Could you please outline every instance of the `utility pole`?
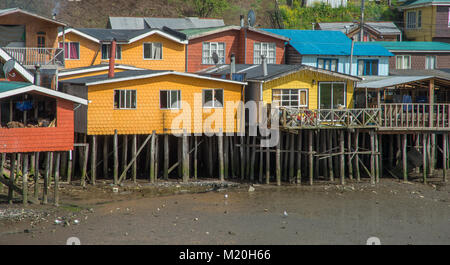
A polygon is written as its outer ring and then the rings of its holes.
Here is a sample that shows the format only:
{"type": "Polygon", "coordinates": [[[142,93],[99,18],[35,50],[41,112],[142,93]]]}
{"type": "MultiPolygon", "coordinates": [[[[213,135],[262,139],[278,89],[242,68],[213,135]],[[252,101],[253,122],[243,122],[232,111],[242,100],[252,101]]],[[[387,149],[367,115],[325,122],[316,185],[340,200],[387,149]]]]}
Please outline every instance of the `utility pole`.
{"type": "Polygon", "coordinates": [[[360,31],[360,41],[363,42],[364,40],[364,6],[365,0],[361,0],[361,14],[360,31]]]}

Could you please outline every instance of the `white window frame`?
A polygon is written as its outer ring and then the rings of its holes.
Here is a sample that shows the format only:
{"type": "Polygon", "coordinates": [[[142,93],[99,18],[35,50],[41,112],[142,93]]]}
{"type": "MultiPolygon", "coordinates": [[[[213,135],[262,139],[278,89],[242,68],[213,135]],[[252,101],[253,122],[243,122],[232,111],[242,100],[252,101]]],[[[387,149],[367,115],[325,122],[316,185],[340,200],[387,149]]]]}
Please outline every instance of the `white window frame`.
{"type": "Polygon", "coordinates": [[[181,109],[181,90],[172,90],[162,89],[164,90],[160,90],[159,97],[160,109],[163,110],[177,110],[181,109]],[[161,105],[161,92],[168,92],[167,103],[168,108],[162,108],[161,105]],[[171,100],[171,94],[174,93],[178,94],[178,98],[177,105],[176,107],[172,107],[171,100]]]}
{"type": "MultiPolygon", "coordinates": [[[[121,56],[117,56],[116,55],[115,60],[121,60],[122,58],[122,46],[120,44],[116,44],[116,52],[121,56]],[[118,49],[117,48],[120,47],[120,52],[118,53],[118,49]],[[119,57],[121,58],[118,58],[119,57]]],[[[101,46],[101,60],[109,60],[110,58],[110,56],[107,56],[107,58],[104,58],[103,47],[103,45],[107,45],[111,46],[111,44],[109,43],[102,43],[101,46]]],[[[110,48],[108,48],[108,53],[110,52],[110,48]]]]}
{"type": "Polygon", "coordinates": [[[417,12],[417,21],[416,25],[418,29],[419,28],[420,29],[422,25],[422,12],[423,11],[419,10],[417,12]]]}
{"type": "Polygon", "coordinates": [[[266,62],[269,64],[276,64],[276,43],[272,42],[254,42],[254,48],[253,52],[254,64],[260,64],[262,63],[261,59],[261,55],[264,54],[266,57],[266,62]],[[273,48],[273,57],[269,56],[272,48],[273,48]],[[265,53],[263,53],[263,45],[266,48],[264,49],[265,53]]]}
{"type": "Polygon", "coordinates": [[[396,55],[395,58],[396,69],[400,69],[399,70],[403,69],[411,69],[411,55],[396,55]],[[405,68],[405,57],[409,57],[408,64],[405,68]],[[398,65],[398,58],[401,58],[401,66],[398,65]]]}
{"type": "MultiPolygon", "coordinates": [[[[290,97],[295,96],[292,93],[294,90],[298,92],[297,95],[298,96],[297,101],[297,106],[288,106],[286,107],[300,108],[307,108],[309,104],[309,93],[308,89],[304,88],[299,89],[291,88],[286,88],[281,89],[272,89],[272,103],[278,101],[279,101],[278,105],[277,106],[281,107],[285,107],[282,103],[284,101],[282,97],[283,97],[283,91],[289,91],[289,95],[290,99],[286,101],[290,102],[293,102],[290,97]],[[306,104],[301,104],[301,98],[300,94],[305,91],[306,97],[306,104]],[[280,96],[280,100],[274,100],[274,96],[280,96]],[[275,93],[277,92],[281,93],[279,94],[275,93]]],[[[284,96],[288,96],[285,93],[284,96]]]]}
{"type": "Polygon", "coordinates": [[[416,11],[408,11],[406,17],[406,28],[409,29],[415,29],[417,26],[417,15],[416,11]],[[411,15],[414,14],[413,18],[410,18],[410,14],[411,15]]]}
{"type": "Polygon", "coordinates": [[[317,61],[317,68],[326,70],[338,72],[339,62],[340,61],[336,58],[318,58],[317,61]],[[334,61],[335,63],[335,70],[333,70],[331,69],[334,61]],[[330,67],[328,70],[325,63],[328,62],[330,67]],[[319,62],[321,61],[323,62],[322,67],[319,67],[319,62]]]}
{"type": "Polygon", "coordinates": [[[223,108],[224,102],[225,100],[224,89],[203,89],[202,92],[202,107],[208,109],[223,108]],[[214,96],[217,90],[221,90],[222,92],[222,106],[215,106],[215,102],[213,99],[212,104],[213,102],[212,106],[205,106],[206,102],[205,101],[205,92],[208,91],[213,91],[212,99],[213,98],[214,100],[214,96]]]}
{"type": "Polygon", "coordinates": [[[137,109],[137,90],[123,89],[114,89],[113,98],[113,103],[115,106],[115,96],[116,92],[120,93],[119,96],[119,102],[118,107],[114,106],[114,109],[117,110],[127,110],[133,109],[131,110],[137,109]],[[122,92],[125,92],[125,103],[125,107],[121,107],[120,105],[122,94],[122,92]],[[131,99],[131,95],[133,91],[135,94],[135,107],[130,107],[132,106],[131,99]],[[127,100],[128,96],[130,99],[130,106],[128,107],[126,106],[127,104],[127,100]]]}
{"type": "Polygon", "coordinates": [[[433,55],[427,55],[425,58],[425,69],[429,70],[436,69],[437,65],[437,56],[433,55]],[[432,58],[430,57],[434,58],[434,63],[432,68],[427,67],[429,66],[429,58],[432,58]]]}
{"type": "Polygon", "coordinates": [[[146,60],[163,60],[163,44],[160,42],[144,42],[142,48],[143,46],[143,59],[146,60]],[[161,48],[161,57],[160,59],[150,58],[146,58],[145,55],[145,46],[146,44],[150,44],[151,45],[151,49],[150,54],[153,55],[153,50],[154,44],[159,44],[161,48]]]}
{"type": "Polygon", "coordinates": [[[216,52],[219,58],[219,60],[218,64],[225,64],[226,56],[226,43],[224,42],[202,42],[202,64],[205,65],[214,65],[214,60],[213,62],[212,56],[213,52],[216,52]],[[208,46],[208,57],[205,58],[204,53],[205,55],[205,49],[204,51],[205,45],[206,43],[208,46]],[[221,49],[219,48],[221,45],[223,45],[223,57],[222,59],[219,52],[221,49]],[[213,45],[216,45],[216,50],[214,50],[210,47],[213,45]],[[206,59],[206,63],[205,61],[206,59]]]}
{"type": "Polygon", "coordinates": [[[62,44],[62,48],[64,52],[64,56],[65,58],[63,59],[68,60],[80,60],[81,55],[80,44],[79,42],[58,42],[61,44],[62,44]],[[72,44],[73,43],[77,43],[78,45],[78,59],[70,59],[70,44],[72,44]],[[68,53],[66,56],[65,52],[65,48],[64,45],[66,45],[63,43],[66,43],[68,46],[68,53]],[[67,56],[68,58],[65,57],[67,56]]]}

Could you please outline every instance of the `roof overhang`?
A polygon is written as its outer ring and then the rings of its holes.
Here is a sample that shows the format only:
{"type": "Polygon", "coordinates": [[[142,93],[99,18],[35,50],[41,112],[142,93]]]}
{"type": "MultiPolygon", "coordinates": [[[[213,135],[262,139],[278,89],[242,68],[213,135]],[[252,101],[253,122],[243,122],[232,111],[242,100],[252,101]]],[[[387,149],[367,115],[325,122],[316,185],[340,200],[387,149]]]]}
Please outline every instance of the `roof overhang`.
{"type": "MultiPolygon", "coordinates": [[[[219,33],[226,31],[233,30],[241,30],[241,26],[226,26],[217,29],[197,34],[189,36],[188,35],[188,40],[195,39],[219,33]]],[[[290,39],[281,35],[276,34],[266,31],[251,27],[246,27],[247,30],[251,31],[268,36],[286,41],[289,41],[290,39]]]]}
{"type": "MultiPolygon", "coordinates": [[[[34,76],[19,63],[20,62],[15,61],[14,68],[14,69],[22,75],[28,82],[33,83],[34,83],[34,76]]],[[[9,54],[0,47],[0,57],[4,59],[2,60],[8,61],[12,59],[14,60],[9,54]]]]}
{"type": "Polygon", "coordinates": [[[445,3],[428,3],[418,4],[414,5],[414,4],[406,6],[400,6],[397,8],[401,11],[409,9],[411,9],[423,7],[432,6],[450,6],[450,4],[447,2],[443,2],[445,3]]]}
{"type": "MultiPolygon", "coordinates": [[[[64,77],[79,74],[90,73],[100,71],[109,70],[109,65],[102,65],[102,66],[90,68],[69,70],[68,71],[60,72],[58,74],[59,77],[64,77]]],[[[114,67],[115,69],[132,70],[146,70],[148,69],[139,68],[131,66],[125,65],[115,65],[114,67]]]]}
{"type": "Polygon", "coordinates": [[[0,99],[2,98],[6,98],[12,96],[29,92],[36,92],[44,94],[50,96],[60,98],[77,103],[81,104],[86,105],[88,104],[88,100],[84,99],[71,95],[54,90],[34,85],[30,85],[28,86],[27,86],[0,93],[0,99]]]}
{"type": "MultiPolygon", "coordinates": [[[[118,78],[108,79],[97,81],[84,83],[85,86],[97,85],[104,84],[120,82],[150,78],[161,76],[169,75],[173,75],[189,77],[201,79],[221,82],[225,83],[229,83],[241,85],[247,85],[247,83],[246,82],[242,82],[231,80],[218,78],[214,78],[200,75],[182,72],[167,71],[165,72],[161,72],[150,74],[134,76],[118,78]]],[[[64,80],[64,82],[70,83],[70,80],[64,80]]]]}
{"type": "Polygon", "coordinates": [[[450,53],[450,50],[403,50],[387,49],[392,53],[396,52],[401,53],[450,53]]]}
{"type": "Polygon", "coordinates": [[[363,82],[361,82],[357,84],[357,88],[377,89],[376,90],[394,86],[401,85],[410,84],[415,82],[426,81],[435,78],[434,76],[388,76],[388,77],[381,79],[373,81],[363,82]]]}
{"type": "Polygon", "coordinates": [[[82,32],[73,28],[69,28],[69,29],[62,31],[61,30],[58,34],[58,37],[60,37],[64,35],[69,33],[73,33],[80,36],[92,41],[96,43],[100,43],[102,42],[98,39],[82,32]]]}
{"type": "Polygon", "coordinates": [[[16,13],[20,13],[37,18],[45,21],[51,23],[56,24],[59,26],[63,26],[63,27],[67,26],[67,24],[62,22],[57,21],[52,19],[29,12],[18,8],[14,9],[12,9],[9,11],[4,12],[0,14],[0,17],[16,13]]]}

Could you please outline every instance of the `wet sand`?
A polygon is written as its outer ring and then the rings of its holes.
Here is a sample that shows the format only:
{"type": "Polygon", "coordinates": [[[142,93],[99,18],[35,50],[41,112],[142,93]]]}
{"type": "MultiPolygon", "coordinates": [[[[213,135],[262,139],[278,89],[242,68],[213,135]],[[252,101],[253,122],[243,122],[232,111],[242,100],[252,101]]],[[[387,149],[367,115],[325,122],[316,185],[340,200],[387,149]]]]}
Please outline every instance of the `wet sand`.
{"type": "MultiPolygon", "coordinates": [[[[68,226],[54,225],[52,219],[38,224],[31,228],[29,222],[25,220],[18,222],[0,222],[0,244],[65,244],[68,237],[78,237],[82,244],[365,244],[368,238],[374,236],[380,238],[382,244],[450,244],[450,206],[449,185],[425,185],[418,183],[405,183],[393,180],[383,180],[376,187],[366,183],[350,184],[345,187],[327,184],[315,186],[294,186],[278,187],[270,185],[255,186],[255,192],[249,192],[246,187],[202,193],[139,198],[135,196],[107,203],[93,204],[90,199],[87,203],[80,200],[75,201],[86,208],[93,207],[93,212],[76,212],[81,224],[68,226]]],[[[0,209],[9,206],[0,204],[0,209]]]]}

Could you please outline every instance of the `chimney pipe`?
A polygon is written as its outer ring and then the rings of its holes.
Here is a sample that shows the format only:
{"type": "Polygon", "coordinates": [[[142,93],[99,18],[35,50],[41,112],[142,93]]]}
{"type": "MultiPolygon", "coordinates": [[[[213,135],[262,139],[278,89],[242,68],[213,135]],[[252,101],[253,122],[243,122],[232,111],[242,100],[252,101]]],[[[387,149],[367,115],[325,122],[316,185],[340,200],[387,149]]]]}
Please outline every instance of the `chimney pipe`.
{"type": "Polygon", "coordinates": [[[261,61],[262,65],[263,75],[266,76],[268,75],[267,64],[267,63],[265,55],[261,55],[261,61]]]}
{"type": "Polygon", "coordinates": [[[244,27],[244,15],[240,15],[240,27],[244,27]]]}
{"type": "Polygon", "coordinates": [[[230,80],[233,80],[233,76],[236,71],[235,66],[235,56],[236,55],[232,54],[231,55],[230,62],[231,60],[230,67],[230,80]]]}
{"type": "Polygon", "coordinates": [[[55,20],[56,20],[56,13],[53,13],[52,15],[52,19],[55,20]]]}
{"type": "Polygon", "coordinates": [[[109,67],[108,78],[114,78],[115,73],[114,72],[115,63],[116,47],[116,39],[114,38],[111,43],[110,52],[109,67]]]}
{"type": "Polygon", "coordinates": [[[40,86],[41,84],[41,75],[40,70],[41,66],[40,64],[36,64],[35,67],[36,71],[35,69],[34,79],[34,83],[36,86],[40,86]]]}

